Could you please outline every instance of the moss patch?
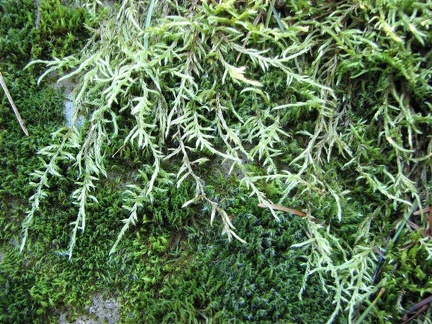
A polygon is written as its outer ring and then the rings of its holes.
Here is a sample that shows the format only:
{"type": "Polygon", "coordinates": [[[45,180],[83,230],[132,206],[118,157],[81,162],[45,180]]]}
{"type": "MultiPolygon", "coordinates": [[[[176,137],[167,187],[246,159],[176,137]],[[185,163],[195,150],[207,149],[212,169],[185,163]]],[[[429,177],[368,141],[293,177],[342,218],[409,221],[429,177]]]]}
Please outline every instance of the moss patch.
{"type": "Polygon", "coordinates": [[[55,1],[41,1],[38,9],[31,0],[1,3],[0,69],[31,134],[24,137],[4,95],[0,101],[0,226],[4,228],[0,235],[0,322],[57,322],[61,313],[71,323],[90,307],[95,294],[119,299],[121,322],[317,322],[354,320],[362,314],[381,323],[404,316],[405,309],[427,297],[430,292],[431,245],[428,213],[412,213],[430,204],[431,104],[431,62],[429,21],[432,9],[422,2],[381,1],[345,2],[320,1],[296,3],[287,1],[276,15],[267,2],[255,1],[244,3],[235,1],[162,4],[150,15],[144,2],[126,1],[114,11],[89,2],[82,8],[55,1]],[[81,131],[63,126],[64,94],[48,85],[52,80],[35,82],[44,71],[41,64],[25,65],[36,58],[60,74],[76,71],[78,109],[89,118],[81,131]],[[256,206],[272,202],[303,211],[306,217],[271,212],[256,206]],[[382,286],[387,290],[375,307],[365,308],[382,286]],[[27,242],[18,253],[23,228],[27,242]],[[229,243],[220,232],[237,239],[229,243]],[[387,259],[380,260],[379,247],[387,259]]]}

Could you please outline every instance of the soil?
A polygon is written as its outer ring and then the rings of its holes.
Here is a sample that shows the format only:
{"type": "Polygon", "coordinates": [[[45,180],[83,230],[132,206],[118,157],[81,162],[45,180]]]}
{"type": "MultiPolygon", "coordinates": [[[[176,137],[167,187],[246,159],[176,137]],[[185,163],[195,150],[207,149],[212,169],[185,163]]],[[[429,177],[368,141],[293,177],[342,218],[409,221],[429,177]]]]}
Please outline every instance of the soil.
{"type": "Polygon", "coordinates": [[[119,309],[120,305],[114,298],[106,299],[103,298],[102,294],[98,293],[92,297],[92,306],[87,307],[87,313],[80,316],[73,322],[68,322],[66,319],[67,313],[62,313],[59,318],[59,324],[101,324],[103,323],[114,324],[118,322],[120,318],[119,315],[119,309]]]}

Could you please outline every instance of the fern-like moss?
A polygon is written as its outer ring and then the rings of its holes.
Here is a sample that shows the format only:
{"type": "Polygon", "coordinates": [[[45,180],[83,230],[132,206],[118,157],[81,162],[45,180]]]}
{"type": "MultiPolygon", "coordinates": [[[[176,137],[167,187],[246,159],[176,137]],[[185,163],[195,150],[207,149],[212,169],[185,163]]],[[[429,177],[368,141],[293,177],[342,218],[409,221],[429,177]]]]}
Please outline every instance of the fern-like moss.
{"type": "MultiPolygon", "coordinates": [[[[412,214],[416,207],[421,211],[430,201],[431,137],[431,86],[430,23],[432,15],[431,4],[416,1],[344,1],[287,2],[276,8],[273,1],[237,1],[165,2],[154,7],[154,1],[144,2],[126,0],[111,10],[98,2],[90,1],[75,9],[42,1],[40,11],[54,6],[52,15],[41,16],[39,29],[30,27],[37,14],[26,1],[27,18],[11,10],[0,22],[12,27],[3,42],[9,64],[0,67],[17,100],[24,108],[37,101],[30,73],[38,73],[42,63],[49,67],[39,81],[58,71],[64,80],[73,77],[79,81],[74,93],[75,117],[87,116],[85,128],[63,127],[54,132],[52,142],[47,145],[45,135],[39,154],[44,161],[32,174],[33,190],[24,222],[24,239],[20,248],[47,247],[37,239],[50,205],[56,200],[54,188],[63,188],[57,196],[69,209],[58,218],[73,225],[68,249],[62,233],[60,252],[73,260],[72,253],[80,248],[79,232],[95,236],[95,241],[84,241],[86,246],[98,240],[97,226],[106,223],[111,241],[103,243],[113,258],[122,258],[123,249],[132,249],[124,260],[154,260],[156,266],[143,269],[136,265],[137,284],[130,289],[155,288],[163,276],[171,279],[162,292],[167,321],[213,318],[274,321],[286,313],[284,320],[297,320],[266,291],[261,296],[252,289],[276,284],[268,272],[273,267],[288,282],[297,272],[285,274],[278,267],[293,258],[298,269],[298,251],[308,257],[303,258],[304,279],[295,282],[300,295],[307,296],[318,282],[335,304],[328,321],[340,318],[352,321],[364,311],[363,303],[385,286],[391,306],[404,292],[396,289],[400,283],[413,299],[424,290],[426,270],[418,263],[421,257],[427,267],[431,249],[429,238],[417,236],[429,225],[426,213],[412,214]],[[202,290],[195,279],[185,275],[183,284],[169,271],[163,274],[158,267],[169,249],[170,233],[157,231],[161,223],[183,233],[182,226],[201,224],[207,218],[221,232],[240,241],[236,257],[224,252],[220,238],[211,237],[219,246],[213,253],[209,247],[192,266],[206,269],[199,275],[209,284],[202,290]],[[300,233],[289,239],[282,233],[273,241],[261,233],[278,230],[264,220],[256,220],[258,203],[271,208],[273,202],[306,212],[306,218],[292,220],[300,233]],[[79,53],[72,45],[75,35],[87,36],[77,22],[83,17],[91,36],[79,53]],[[410,273],[408,282],[375,252],[381,247],[391,260],[410,273]],[[170,300],[168,295],[180,285],[196,294],[182,301],[179,296],[170,300]],[[38,44],[13,46],[14,40],[26,40],[29,34],[44,38],[38,44]],[[105,189],[116,190],[118,199],[111,210],[104,199],[105,189]],[[256,278],[240,283],[243,271],[257,270],[256,278]],[[22,80],[31,86],[31,99],[24,99],[22,80]],[[226,300],[221,290],[235,293],[239,303],[226,300]],[[69,16],[73,33],[69,35],[61,14],[69,16]],[[278,238],[292,247],[278,252],[278,238]],[[51,48],[47,38],[63,35],[51,48]],[[37,58],[24,72],[19,70],[28,60],[37,58]],[[219,275],[216,263],[233,276],[219,275]],[[392,249],[399,239],[406,252],[392,249]],[[135,252],[124,239],[133,236],[135,252]],[[268,248],[259,250],[265,240],[269,241],[268,248]],[[112,234],[122,220],[123,228],[112,234]],[[395,241],[386,246],[385,238],[395,241]],[[109,208],[108,216],[100,211],[109,208]]],[[[282,229],[287,216],[270,209],[261,211],[272,215],[282,229]]],[[[10,141],[6,132],[19,128],[8,121],[0,139],[10,141]]],[[[148,321],[164,320],[157,310],[148,313],[148,321]]],[[[193,258],[189,249],[178,259],[179,264],[193,258]]],[[[34,115],[46,122],[43,116],[25,108],[23,117],[34,115]]],[[[384,306],[389,317],[403,315],[384,306]]],[[[149,290],[143,299],[148,307],[153,290],[149,290]]],[[[387,318],[377,310],[365,315],[387,318]]],[[[10,161],[5,176],[11,180],[10,161]]],[[[1,121],[8,120],[2,109],[1,121]]],[[[57,95],[44,92],[44,98],[57,95]]]]}

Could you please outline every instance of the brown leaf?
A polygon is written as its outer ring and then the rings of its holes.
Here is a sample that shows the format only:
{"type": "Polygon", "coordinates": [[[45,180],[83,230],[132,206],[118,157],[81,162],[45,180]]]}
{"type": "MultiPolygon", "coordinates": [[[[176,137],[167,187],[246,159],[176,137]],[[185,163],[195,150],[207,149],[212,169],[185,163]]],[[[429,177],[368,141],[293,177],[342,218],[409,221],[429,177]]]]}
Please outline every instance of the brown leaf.
{"type": "Polygon", "coordinates": [[[272,208],[272,209],[290,213],[303,217],[306,217],[306,214],[300,211],[283,206],[274,204],[270,204],[267,206],[261,203],[257,205],[262,208],[272,208]]]}

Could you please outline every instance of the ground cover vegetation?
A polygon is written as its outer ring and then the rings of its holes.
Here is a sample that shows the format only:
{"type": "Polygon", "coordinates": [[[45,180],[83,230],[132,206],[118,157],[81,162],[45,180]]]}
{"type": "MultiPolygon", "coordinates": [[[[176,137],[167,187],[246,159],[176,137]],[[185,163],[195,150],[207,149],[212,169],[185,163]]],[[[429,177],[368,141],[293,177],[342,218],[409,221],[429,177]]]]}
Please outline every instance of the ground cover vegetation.
{"type": "Polygon", "coordinates": [[[432,252],[429,211],[431,182],[431,45],[432,4],[421,1],[136,1],[126,0],[108,7],[97,1],[41,1],[36,9],[34,2],[26,0],[12,6],[10,1],[1,2],[0,68],[31,134],[25,137],[11,114],[6,96],[1,97],[1,224],[5,230],[1,235],[1,322],[55,321],[60,311],[67,310],[72,321],[92,293],[100,291],[119,296],[123,322],[333,322],[369,321],[387,323],[413,317],[427,323],[431,311],[425,308],[432,291],[430,275],[432,252]],[[85,127],[63,127],[63,93],[50,85],[58,78],[75,80],[75,119],[85,115],[85,127]],[[280,212],[281,206],[292,208],[291,213],[280,212]]]}

